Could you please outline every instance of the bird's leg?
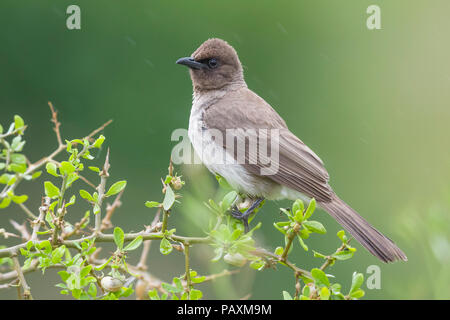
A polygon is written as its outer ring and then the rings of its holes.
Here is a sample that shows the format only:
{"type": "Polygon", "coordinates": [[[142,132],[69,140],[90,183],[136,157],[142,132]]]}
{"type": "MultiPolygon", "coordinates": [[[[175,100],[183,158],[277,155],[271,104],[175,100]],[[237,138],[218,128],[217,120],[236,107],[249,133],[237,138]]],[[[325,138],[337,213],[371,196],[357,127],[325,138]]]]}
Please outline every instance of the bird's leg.
{"type": "Polygon", "coordinates": [[[243,221],[246,234],[249,231],[248,220],[249,217],[253,212],[261,203],[265,199],[262,197],[256,199],[247,210],[243,213],[238,209],[236,205],[233,206],[231,210],[231,215],[235,218],[239,220],[243,221]]]}

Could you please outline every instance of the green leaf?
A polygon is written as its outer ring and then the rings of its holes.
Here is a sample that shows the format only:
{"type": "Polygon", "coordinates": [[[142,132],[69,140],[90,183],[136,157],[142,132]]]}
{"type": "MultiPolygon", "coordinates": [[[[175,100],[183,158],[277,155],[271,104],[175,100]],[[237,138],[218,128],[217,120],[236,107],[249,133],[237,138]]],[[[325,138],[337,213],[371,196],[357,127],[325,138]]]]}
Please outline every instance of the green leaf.
{"type": "Polygon", "coordinates": [[[350,295],[360,289],[361,285],[363,284],[364,278],[362,274],[363,273],[360,273],[354,272],[352,276],[352,283],[350,291],[350,295]]]}
{"type": "Polygon", "coordinates": [[[49,253],[53,250],[52,249],[51,244],[49,240],[45,240],[43,241],[37,245],[38,248],[48,254],[49,253]]]}
{"type": "Polygon", "coordinates": [[[31,177],[32,180],[33,178],[33,180],[39,177],[40,177],[40,176],[42,173],[42,171],[38,171],[34,173],[33,173],[31,177]]]}
{"type": "Polygon", "coordinates": [[[110,188],[105,195],[107,197],[114,195],[118,193],[123,190],[126,186],[127,182],[125,181],[120,181],[115,183],[110,187],[110,188]]]}
{"type": "Polygon", "coordinates": [[[100,169],[98,167],[92,166],[87,167],[92,171],[99,173],[100,171],[100,169]]]}
{"type": "Polygon", "coordinates": [[[347,238],[345,234],[345,231],[344,230],[340,230],[337,234],[337,235],[339,238],[343,243],[347,243],[347,238]]]}
{"type": "Polygon", "coordinates": [[[347,250],[343,250],[345,251],[341,251],[332,255],[332,257],[336,258],[338,260],[345,260],[349,259],[353,257],[354,252],[347,250]]]}
{"type": "Polygon", "coordinates": [[[12,162],[18,164],[26,164],[26,157],[22,154],[16,153],[12,153],[10,157],[12,162]]]}
{"type": "Polygon", "coordinates": [[[70,201],[64,205],[66,206],[64,207],[67,207],[74,204],[76,200],[76,196],[74,194],[70,199],[70,201]]]}
{"type": "Polygon", "coordinates": [[[319,297],[320,295],[321,300],[329,300],[330,294],[330,292],[328,288],[326,287],[322,287],[319,292],[319,297]]]}
{"type": "Polygon", "coordinates": [[[146,200],[145,205],[150,208],[154,207],[158,207],[160,204],[159,202],[153,201],[147,201],[146,200]]]}
{"type": "Polygon", "coordinates": [[[235,200],[237,196],[237,194],[235,191],[231,191],[225,195],[220,205],[221,205],[222,212],[229,210],[229,209],[235,200]]]}
{"type": "Polygon", "coordinates": [[[163,207],[165,211],[168,211],[173,205],[175,201],[175,195],[173,191],[169,185],[166,186],[166,191],[165,196],[163,202],[163,207]]]}
{"type": "Polygon", "coordinates": [[[86,191],[82,189],[79,192],[81,197],[84,199],[89,200],[87,201],[92,201],[93,203],[94,199],[89,192],[86,191]]]}
{"type": "Polygon", "coordinates": [[[160,300],[160,298],[158,292],[156,288],[153,288],[155,289],[149,291],[148,294],[150,299],[153,300],[160,300]]]}
{"type": "Polygon", "coordinates": [[[117,247],[121,250],[122,250],[124,242],[124,234],[123,230],[119,227],[116,227],[114,230],[114,240],[117,247]]]}
{"type": "Polygon", "coordinates": [[[24,164],[19,164],[13,163],[8,166],[8,170],[12,171],[16,173],[25,173],[26,169],[26,165],[24,164]]]}
{"type": "Polygon", "coordinates": [[[49,181],[45,181],[44,183],[45,191],[46,196],[47,196],[53,199],[58,197],[60,194],[60,189],[53,185],[53,183],[49,181]]]}
{"type": "Polygon", "coordinates": [[[52,256],[52,263],[55,264],[59,263],[60,262],[62,257],[64,256],[66,247],[64,245],[60,247],[59,247],[54,250],[53,249],[52,256]]]}
{"type": "Polygon", "coordinates": [[[297,238],[302,248],[306,251],[308,251],[308,247],[304,242],[303,240],[300,236],[299,234],[297,237],[297,238]]]}
{"type": "Polygon", "coordinates": [[[313,268],[311,271],[311,275],[318,286],[324,286],[328,287],[330,284],[328,279],[325,273],[321,270],[317,268],[313,268]]]}
{"type": "Polygon", "coordinates": [[[91,297],[96,297],[97,293],[97,288],[95,284],[94,283],[90,283],[89,288],[87,292],[91,297]]]}
{"type": "Polygon", "coordinates": [[[326,256],[320,253],[313,250],[314,256],[314,257],[321,258],[325,259],[326,257],[326,256]]]}
{"type": "Polygon", "coordinates": [[[324,227],[320,222],[316,221],[304,221],[303,224],[307,229],[313,232],[321,234],[325,234],[326,233],[326,229],[324,227]]]}
{"type": "Polygon", "coordinates": [[[274,252],[276,255],[282,255],[283,251],[284,253],[284,248],[280,246],[276,248],[274,252]]]}
{"type": "Polygon", "coordinates": [[[11,198],[7,197],[5,197],[0,203],[0,209],[1,209],[5,208],[9,206],[11,202],[11,198]]]}
{"type": "Polygon", "coordinates": [[[28,197],[27,195],[23,195],[19,196],[14,195],[12,198],[12,201],[18,204],[25,203],[23,202],[27,201],[28,197]]]}
{"type": "Polygon", "coordinates": [[[76,169],[73,164],[67,161],[62,161],[59,170],[62,175],[66,175],[74,172],[76,169]]]}
{"type": "Polygon", "coordinates": [[[93,145],[92,146],[96,148],[100,148],[103,143],[105,139],[106,138],[102,135],[100,135],[95,141],[93,145]]]}
{"type": "Polygon", "coordinates": [[[80,272],[80,277],[83,278],[87,276],[91,271],[92,269],[92,265],[88,265],[84,267],[83,267],[80,272]]]}
{"type": "Polygon", "coordinates": [[[190,300],[197,300],[201,299],[203,295],[201,291],[196,289],[192,289],[191,291],[190,289],[190,293],[189,296],[190,300]]]}
{"type": "Polygon", "coordinates": [[[46,165],[46,169],[48,173],[56,177],[59,177],[59,175],[56,170],[57,168],[55,164],[51,162],[48,162],[46,165]]]}
{"type": "Polygon", "coordinates": [[[124,251],[131,251],[136,249],[140,246],[143,241],[143,237],[142,236],[138,236],[132,241],[124,248],[124,251]]]}
{"type": "Polygon", "coordinates": [[[14,121],[15,127],[16,130],[22,128],[24,125],[24,121],[19,115],[15,115],[14,117],[14,121]]]}
{"type": "Polygon", "coordinates": [[[178,287],[171,285],[167,283],[162,283],[161,285],[163,289],[171,293],[178,293],[182,292],[182,289],[179,289],[178,287]]]}
{"type": "Polygon", "coordinates": [[[365,292],[361,289],[359,289],[355,291],[350,294],[350,298],[351,297],[355,299],[358,299],[364,296],[365,294],[365,292]]]}
{"type": "Polygon", "coordinates": [[[308,219],[313,213],[316,207],[316,201],[313,197],[310,201],[310,202],[307,209],[306,210],[304,217],[304,219],[308,219]]]}
{"type": "Polygon", "coordinates": [[[173,249],[173,248],[171,244],[168,239],[164,237],[164,238],[161,239],[160,246],[160,251],[163,255],[167,255],[171,253],[173,249]]]}
{"type": "Polygon", "coordinates": [[[293,300],[292,296],[286,291],[281,292],[283,293],[283,299],[286,300],[293,300]]]}
{"type": "Polygon", "coordinates": [[[94,215],[99,214],[101,210],[100,205],[99,207],[98,203],[95,203],[94,206],[93,211],[94,215]]]}

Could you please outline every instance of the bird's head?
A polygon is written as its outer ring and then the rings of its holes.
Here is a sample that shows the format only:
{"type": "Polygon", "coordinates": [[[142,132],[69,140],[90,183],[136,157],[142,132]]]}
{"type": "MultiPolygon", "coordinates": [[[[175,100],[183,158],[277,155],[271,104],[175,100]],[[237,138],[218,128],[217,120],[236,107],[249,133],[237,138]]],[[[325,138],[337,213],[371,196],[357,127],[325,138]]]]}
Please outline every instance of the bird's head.
{"type": "Polygon", "coordinates": [[[243,70],[237,54],[234,48],[225,41],[217,38],[206,40],[190,57],[180,58],[175,63],[189,67],[194,90],[199,91],[215,90],[220,89],[232,84],[245,84],[243,77],[243,70]]]}

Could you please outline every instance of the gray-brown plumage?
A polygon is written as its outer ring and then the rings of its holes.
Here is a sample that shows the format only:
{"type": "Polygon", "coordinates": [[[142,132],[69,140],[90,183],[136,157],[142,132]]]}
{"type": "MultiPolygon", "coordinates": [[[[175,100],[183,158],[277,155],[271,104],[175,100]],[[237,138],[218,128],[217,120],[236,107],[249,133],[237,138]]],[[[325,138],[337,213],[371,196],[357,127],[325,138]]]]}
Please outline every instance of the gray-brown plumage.
{"type": "MultiPolygon", "coordinates": [[[[222,133],[224,137],[229,133],[229,129],[265,129],[269,131],[275,129],[279,132],[278,147],[277,171],[269,175],[262,175],[260,170],[267,165],[255,158],[255,154],[249,152],[247,144],[257,132],[247,131],[245,135],[237,131],[232,137],[238,142],[245,142],[245,163],[233,164],[220,164],[204,161],[209,170],[224,177],[232,187],[254,199],[315,198],[321,208],[325,210],[370,252],[384,262],[399,260],[407,260],[406,255],[390,240],[374,228],[355,211],[336,195],[328,183],[329,176],[320,158],[287,128],[286,123],[270,105],[248,88],[244,80],[242,66],[235,50],[226,42],[220,39],[210,39],[205,42],[189,57],[180,59],[176,62],[189,67],[194,90],[193,103],[189,125],[189,136],[197,154],[202,154],[206,145],[222,150],[236,159],[236,150],[227,148],[225,140],[216,140],[204,132],[213,129],[222,133]]],[[[267,135],[269,142],[271,137],[267,135]]]]}

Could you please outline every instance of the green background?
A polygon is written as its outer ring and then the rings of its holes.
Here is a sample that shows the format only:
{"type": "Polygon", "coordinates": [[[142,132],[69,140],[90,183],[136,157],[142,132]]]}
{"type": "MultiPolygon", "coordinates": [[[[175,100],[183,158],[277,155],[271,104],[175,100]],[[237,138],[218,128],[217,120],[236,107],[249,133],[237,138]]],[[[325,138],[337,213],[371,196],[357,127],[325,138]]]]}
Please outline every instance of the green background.
{"type": "MultiPolygon", "coordinates": [[[[269,102],[287,122],[290,128],[323,159],[331,177],[331,184],[338,194],[401,247],[409,258],[409,262],[384,265],[358,245],[356,257],[328,269],[348,291],[353,270],[366,274],[366,268],[373,264],[381,266],[381,290],[366,290],[367,299],[448,299],[450,248],[449,242],[450,182],[450,40],[450,2],[446,0],[342,1],[105,1],[49,1],[1,0],[0,8],[0,122],[5,128],[17,113],[28,123],[25,152],[34,162],[57,148],[47,103],[51,101],[58,110],[64,138],[82,137],[109,119],[115,120],[104,132],[111,150],[112,180],[128,180],[122,207],[114,215],[113,222],[127,230],[139,230],[151,222],[154,212],[144,206],[145,200],[161,200],[160,176],[165,176],[171,150],[175,144],[169,139],[174,128],[187,128],[191,102],[191,84],[186,68],[174,64],[177,58],[190,55],[203,41],[211,37],[221,37],[234,46],[242,61],[248,86],[269,102]],[[381,6],[382,30],[368,30],[366,9],[371,3],[381,6]],[[81,8],[81,30],[66,29],[66,7],[77,3],[81,8]]],[[[282,290],[294,291],[291,271],[281,266],[277,270],[253,271],[247,267],[238,274],[204,286],[207,298],[241,298],[251,294],[250,299],[280,299],[282,290]]],[[[218,184],[202,166],[182,166],[176,170],[186,178],[183,202],[172,214],[171,223],[181,235],[203,235],[202,228],[210,217],[201,204],[214,195],[218,184]]],[[[262,229],[257,232],[258,243],[272,250],[284,241],[272,225],[281,207],[290,205],[284,201],[267,203],[254,221],[263,221],[262,229]]],[[[181,253],[161,256],[155,244],[149,258],[150,272],[166,281],[184,272],[181,253]]],[[[340,226],[320,210],[315,217],[327,227],[327,235],[310,237],[309,247],[330,254],[338,244],[336,233],[340,226]]],[[[55,287],[59,277],[50,269],[43,278],[38,272],[27,275],[35,298],[60,298],[55,287]]],[[[209,248],[200,246],[193,249],[193,268],[204,274],[223,269],[223,265],[208,263],[213,254],[209,248]]],[[[29,207],[38,209],[44,177],[37,181],[21,184],[19,191],[30,194],[29,207]]],[[[16,205],[0,212],[0,227],[13,231],[8,219],[23,221],[25,216],[16,205]]],[[[311,268],[321,262],[297,247],[290,258],[301,267],[311,268]]],[[[17,298],[16,290],[0,290],[0,298],[17,298]]],[[[73,212],[73,222],[85,211],[73,212]]],[[[96,163],[100,164],[105,152],[104,148],[96,163]]]]}

